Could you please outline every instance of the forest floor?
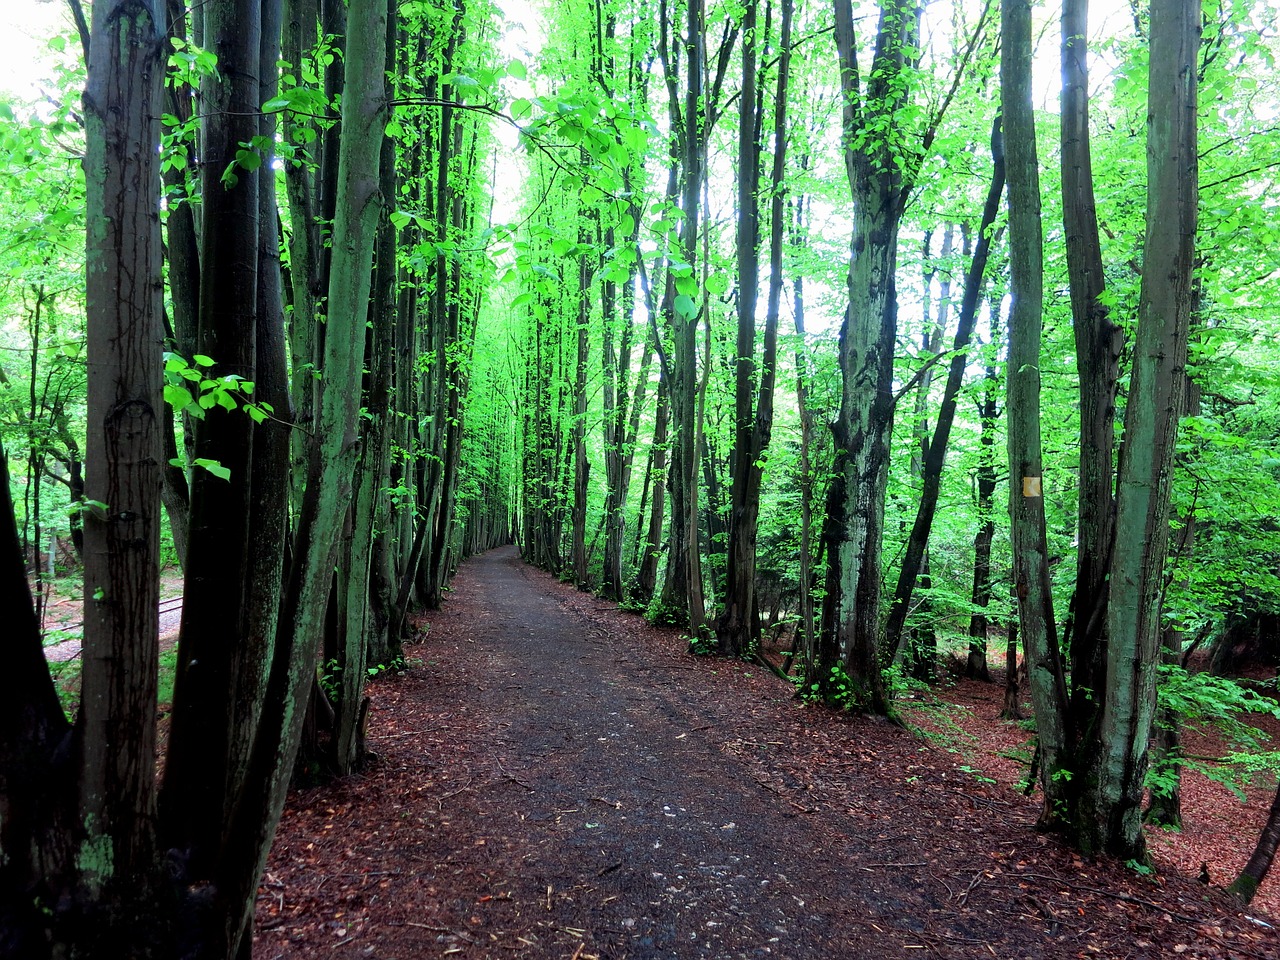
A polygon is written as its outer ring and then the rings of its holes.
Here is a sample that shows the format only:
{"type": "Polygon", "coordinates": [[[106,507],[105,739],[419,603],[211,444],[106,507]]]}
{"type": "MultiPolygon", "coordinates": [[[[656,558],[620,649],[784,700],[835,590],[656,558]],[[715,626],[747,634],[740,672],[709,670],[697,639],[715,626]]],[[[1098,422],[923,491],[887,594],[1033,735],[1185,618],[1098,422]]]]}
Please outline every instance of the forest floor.
{"type": "MultiPolygon", "coordinates": [[[[1038,802],[1009,787],[1010,777],[975,754],[986,742],[947,722],[932,734],[800,704],[787,683],[743,662],[691,657],[679,637],[522,564],[509,547],[465,563],[442,610],[431,616],[426,642],[409,648],[413,669],[374,682],[369,742],[377,757],[362,774],[291,794],[260,892],[254,960],[293,958],[675,958],[1280,957],[1278,921],[1263,908],[1243,911],[1216,886],[1231,881],[1236,867],[1220,866],[1208,887],[1170,863],[1161,843],[1153,842],[1158,872],[1146,877],[1113,862],[1085,862],[1034,828],[1038,802]]],[[[965,709],[989,728],[999,707],[999,689],[965,709]]],[[[1261,821],[1240,830],[1251,850],[1261,821]]],[[[1011,724],[1016,745],[1027,735],[1011,724]]]]}

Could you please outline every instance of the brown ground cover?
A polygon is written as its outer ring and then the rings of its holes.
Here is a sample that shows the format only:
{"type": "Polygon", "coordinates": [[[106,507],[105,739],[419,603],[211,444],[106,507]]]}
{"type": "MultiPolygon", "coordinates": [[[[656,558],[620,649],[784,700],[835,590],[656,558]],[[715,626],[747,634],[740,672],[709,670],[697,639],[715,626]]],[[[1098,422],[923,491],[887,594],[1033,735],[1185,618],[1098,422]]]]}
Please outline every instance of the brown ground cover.
{"type": "MultiPolygon", "coordinates": [[[[1024,774],[1016,761],[998,758],[1026,736],[987,717],[999,691],[961,683],[952,693],[972,716],[930,735],[803,705],[770,673],[741,663],[690,657],[679,638],[521,564],[509,548],[466,563],[423,644],[411,647],[414,669],[374,683],[370,743],[378,757],[362,775],[292,794],[261,889],[255,959],[322,957],[720,958],[1043,957],[1280,957],[1276,920],[1261,909],[1247,911],[1185,871],[1202,854],[1171,856],[1157,843],[1158,876],[1145,878],[1115,863],[1083,861],[1033,828],[1037,805],[1008,786],[1024,774]]],[[[1258,828],[1233,799],[1232,856],[1246,856],[1258,828]]],[[[1215,883],[1231,879],[1231,861],[1214,849],[1215,883]]],[[[1192,824],[1201,822],[1196,801],[1187,811],[1192,824]]]]}

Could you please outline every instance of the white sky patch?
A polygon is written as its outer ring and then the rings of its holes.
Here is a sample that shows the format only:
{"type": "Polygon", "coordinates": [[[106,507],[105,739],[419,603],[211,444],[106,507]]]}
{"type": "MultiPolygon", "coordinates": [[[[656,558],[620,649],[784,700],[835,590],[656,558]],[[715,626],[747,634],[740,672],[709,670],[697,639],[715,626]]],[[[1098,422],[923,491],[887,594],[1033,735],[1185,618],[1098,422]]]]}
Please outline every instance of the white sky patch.
{"type": "MultiPolygon", "coordinates": [[[[521,61],[532,74],[545,40],[541,14],[529,0],[497,0],[502,12],[502,30],[496,47],[503,65],[513,60],[521,61]]],[[[506,175],[499,175],[493,185],[495,197],[494,217],[497,222],[509,222],[517,219],[523,198],[524,176],[527,169],[524,158],[519,155],[519,134],[515,127],[503,120],[495,119],[492,127],[502,155],[498,160],[500,168],[505,168],[506,175]],[[514,171],[519,171],[515,176],[509,175],[514,171]]],[[[502,81],[502,86],[509,99],[531,99],[537,94],[529,81],[509,76],[502,81]]]]}
{"type": "Polygon", "coordinates": [[[23,100],[33,100],[41,95],[40,81],[52,73],[54,58],[48,47],[48,39],[56,34],[76,35],[66,0],[5,0],[0,6],[0,93],[23,100]]]}

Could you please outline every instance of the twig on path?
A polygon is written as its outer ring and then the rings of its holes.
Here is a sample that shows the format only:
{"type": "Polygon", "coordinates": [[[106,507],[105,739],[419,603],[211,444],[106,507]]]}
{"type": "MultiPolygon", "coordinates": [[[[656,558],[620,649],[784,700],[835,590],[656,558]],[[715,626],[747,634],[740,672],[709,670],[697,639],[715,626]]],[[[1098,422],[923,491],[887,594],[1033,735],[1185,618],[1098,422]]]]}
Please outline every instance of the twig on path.
{"type": "Polygon", "coordinates": [[[500,763],[496,765],[505,778],[523,787],[530,792],[536,792],[534,787],[512,774],[504,767],[500,763]]]}
{"type": "Polygon", "coordinates": [[[453,928],[442,926],[434,925],[411,921],[404,921],[402,925],[429,930],[429,931],[443,933],[451,933],[453,928]]]}
{"type": "Polygon", "coordinates": [[[458,789],[442,795],[436,799],[438,810],[442,810],[444,801],[468,791],[472,789],[472,785],[475,781],[469,781],[468,784],[458,789]]]}
{"type": "Polygon", "coordinates": [[[782,797],[781,791],[776,787],[762,779],[756,777],[752,778],[761,786],[772,792],[777,796],[782,797]]]}
{"type": "Polygon", "coordinates": [[[930,876],[946,888],[948,895],[948,899],[955,899],[955,893],[951,886],[946,881],[944,878],[939,876],[930,869],[930,876]]]}
{"type": "Polygon", "coordinates": [[[372,740],[391,740],[417,736],[424,733],[435,732],[435,728],[427,728],[429,729],[406,731],[395,733],[369,736],[367,739],[372,740]]]}
{"type": "Polygon", "coordinates": [[[959,905],[963,907],[966,903],[969,895],[987,876],[984,871],[978,871],[974,878],[970,883],[967,889],[956,898],[959,905]]]}
{"type": "Polygon", "coordinates": [[[623,865],[621,860],[601,870],[596,874],[596,878],[602,877],[619,869],[623,865]]]}
{"type": "Polygon", "coordinates": [[[619,801],[610,800],[602,797],[589,797],[588,800],[591,801],[601,803],[609,806],[615,809],[621,809],[623,804],[619,801]]]}
{"type": "Polygon", "coordinates": [[[379,876],[396,876],[401,875],[402,871],[398,870],[386,870],[382,871],[369,871],[361,873],[354,873],[352,872],[336,874],[336,876],[350,878],[361,878],[379,876]]]}

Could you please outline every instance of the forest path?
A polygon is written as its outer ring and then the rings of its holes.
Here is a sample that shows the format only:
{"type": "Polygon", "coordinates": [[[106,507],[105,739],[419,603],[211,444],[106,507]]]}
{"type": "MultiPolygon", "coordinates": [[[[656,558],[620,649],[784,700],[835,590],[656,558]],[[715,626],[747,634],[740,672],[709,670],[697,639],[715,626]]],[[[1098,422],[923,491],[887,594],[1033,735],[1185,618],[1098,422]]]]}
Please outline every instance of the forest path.
{"type": "Polygon", "coordinates": [[[465,563],[443,610],[431,615],[420,668],[376,683],[369,744],[380,756],[364,775],[293,795],[263,885],[254,958],[345,957],[714,958],[1066,957],[1079,955],[1156,956],[1180,942],[1185,956],[1216,956],[1225,936],[1263,956],[1246,931],[1198,935],[1183,920],[1223,921],[1200,887],[1159,890],[1176,915],[1099,895],[1129,881],[1109,867],[1085,866],[1030,829],[1034,807],[955,768],[954,758],[885,723],[850,719],[800,706],[783,683],[741,662],[691,658],[676,637],[522,564],[511,547],[465,563]]]}

